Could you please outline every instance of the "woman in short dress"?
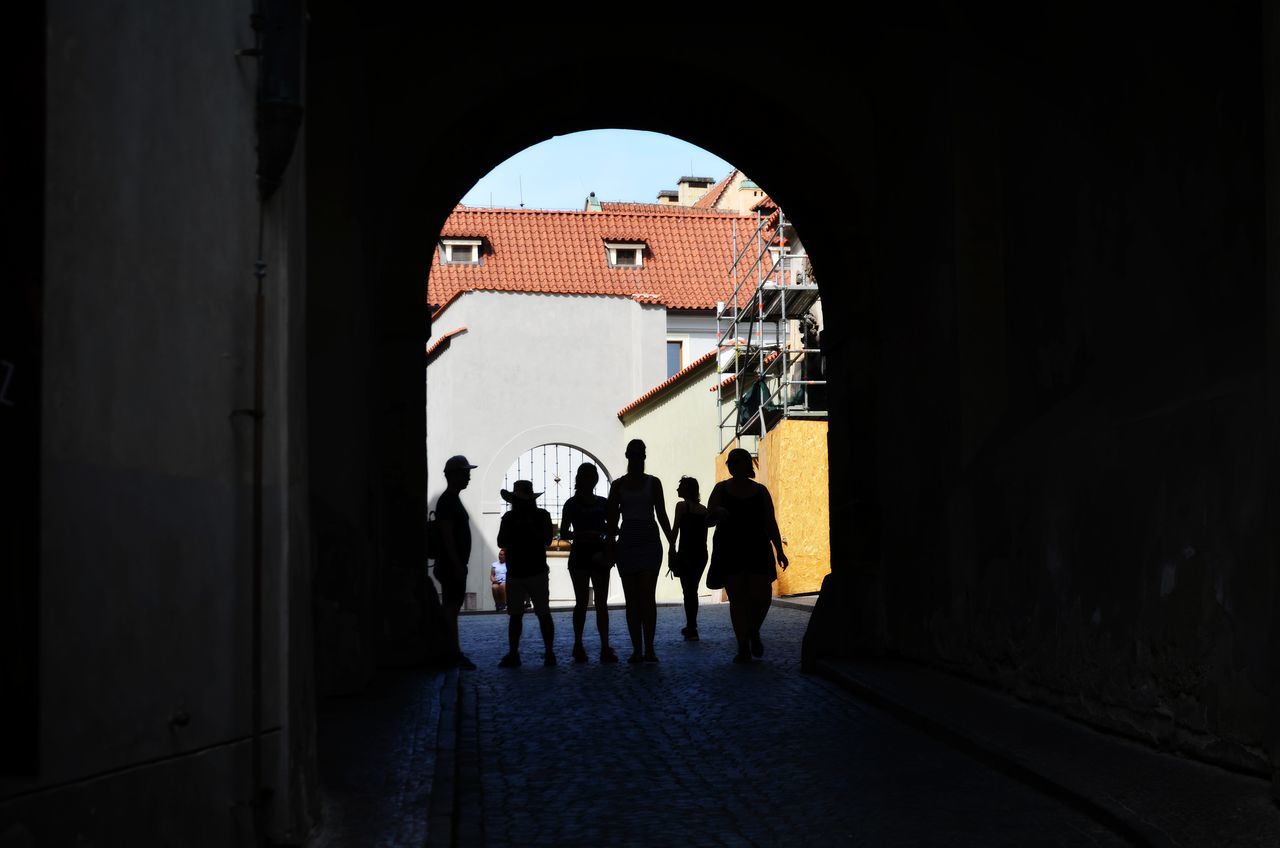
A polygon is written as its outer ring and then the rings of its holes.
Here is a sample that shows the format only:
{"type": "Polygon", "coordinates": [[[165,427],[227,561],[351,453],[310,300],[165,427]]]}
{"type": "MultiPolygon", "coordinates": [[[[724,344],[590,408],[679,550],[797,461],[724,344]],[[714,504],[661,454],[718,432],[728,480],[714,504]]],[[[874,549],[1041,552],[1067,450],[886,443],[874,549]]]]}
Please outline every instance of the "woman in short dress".
{"type": "Polygon", "coordinates": [[[679,481],[676,492],[681,499],[676,505],[672,527],[674,540],[668,558],[672,571],[679,578],[682,587],[686,626],[680,631],[686,641],[699,641],[699,635],[697,626],[698,608],[698,593],[708,558],[707,539],[709,512],[700,502],[698,480],[689,476],[684,476],[679,481]]]}
{"type": "Polygon", "coordinates": [[[636,439],[627,444],[627,473],[613,482],[608,499],[608,537],[614,541],[614,556],[624,588],[627,626],[633,648],[629,663],[658,662],[653,642],[656,626],[656,587],[664,549],[658,533],[660,527],[669,545],[673,539],[660,480],[644,472],[645,446],[643,441],[636,439]]]}
{"type": "Polygon", "coordinates": [[[752,456],[745,449],[737,448],[729,452],[725,463],[732,477],[717,484],[709,497],[708,508],[715,527],[711,570],[716,579],[722,579],[730,600],[730,615],[738,646],[733,662],[748,663],[765,652],[759,631],[771,604],[772,583],[777,577],[774,557],[784,570],[790,565],[783,547],[771,497],[766,487],[753,481],[755,475],[752,456]]]}
{"type": "Polygon", "coordinates": [[[588,658],[582,642],[591,587],[594,587],[597,628],[601,644],[600,657],[601,662],[617,662],[618,658],[609,644],[608,598],[611,564],[606,558],[605,543],[606,533],[607,499],[593,494],[600,475],[593,463],[582,463],[575,474],[575,494],[567,500],[562,511],[560,538],[573,541],[568,566],[575,595],[573,614],[574,644],[572,654],[575,662],[586,662],[588,658]]]}

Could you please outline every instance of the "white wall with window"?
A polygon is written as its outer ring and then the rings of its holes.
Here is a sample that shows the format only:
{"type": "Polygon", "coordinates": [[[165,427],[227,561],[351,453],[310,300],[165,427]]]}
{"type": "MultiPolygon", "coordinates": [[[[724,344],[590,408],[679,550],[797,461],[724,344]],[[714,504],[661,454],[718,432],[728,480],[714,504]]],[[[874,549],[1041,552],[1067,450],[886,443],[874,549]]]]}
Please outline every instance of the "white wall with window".
{"type": "Polygon", "coordinates": [[[682,368],[716,348],[716,324],[714,314],[709,312],[668,312],[667,317],[667,327],[668,357],[674,356],[672,343],[679,343],[679,354],[682,368]]]}
{"type": "MultiPolygon", "coordinates": [[[[431,506],[444,488],[442,462],[460,452],[478,466],[461,498],[472,519],[473,546],[467,586],[478,609],[493,609],[488,577],[490,564],[496,557],[496,534],[505,503],[499,496],[512,466],[531,449],[545,444],[568,444],[601,460],[611,477],[625,470],[623,429],[616,412],[666,378],[663,343],[667,327],[665,308],[619,297],[473,291],[461,295],[442,313],[432,329],[435,337],[461,325],[468,327],[427,368],[428,501],[431,506]]],[[[564,602],[573,597],[563,563],[552,561],[552,595],[564,602]]]]}

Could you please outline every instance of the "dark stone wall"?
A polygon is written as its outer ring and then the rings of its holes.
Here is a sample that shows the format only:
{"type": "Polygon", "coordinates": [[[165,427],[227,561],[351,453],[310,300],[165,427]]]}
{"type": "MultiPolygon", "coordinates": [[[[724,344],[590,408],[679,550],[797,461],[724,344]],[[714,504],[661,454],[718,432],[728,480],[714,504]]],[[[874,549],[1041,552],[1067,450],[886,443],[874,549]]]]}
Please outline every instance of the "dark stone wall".
{"type": "Polygon", "coordinates": [[[919,93],[876,92],[878,360],[872,398],[879,425],[876,439],[881,647],[996,683],[1096,724],[1241,768],[1269,773],[1270,625],[1275,599],[1267,515],[1268,471],[1261,47],[1254,17],[1225,12],[1191,23],[1150,27],[1112,19],[1109,29],[1072,25],[1012,30],[967,20],[950,35],[948,48],[898,78],[919,93]]]}
{"type": "MultiPolygon", "coordinates": [[[[778,199],[805,236],[837,334],[828,333],[833,569],[806,644],[806,657],[885,651],[945,667],[1047,702],[1083,719],[1247,770],[1267,772],[1277,760],[1276,434],[1280,431],[1276,238],[1266,212],[1278,208],[1276,19],[1250,4],[1146,21],[1080,6],[989,19],[938,5],[901,20],[807,17],[788,39],[753,45],[711,20],[699,50],[671,57],[666,22],[628,23],[625,41],[599,17],[567,26],[538,12],[479,22],[472,9],[361,12],[332,0],[309,4],[306,126],[287,184],[265,209],[268,276],[265,748],[273,834],[300,841],[316,818],[309,605],[320,692],[358,690],[375,664],[431,661],[438,648],[436,604],[422,568],[425,476],[442,459],[424,457],[425,275],[438,227],[466,188],[505,157],[558,133],[617,126],[673,133],[735,162],[778,199]],[[806,117],[798,132],[769,123],[780,106],[806,117]],[[475,105],[462,116],[445,104],[462,96],[475,105]]],[[[252,275],[256,251],[252,67],[235,53],[252,42],[249,3],[188,14],[156,2],[125,10],[71,2],[48,11],[40,465],[40,716],[38,777],[0,783],[0,826],[19,835],[219,844],[250,840],[249,419],[229,416],[252,396],[252,275]]]]}
{"type": "MultiPolygon", "coordinates": [[[[824,341],[831,371],[832,573],[806,646],[806,656],[889,651],[1000,685],[1093,723],[1251,771],[1271,770],[1274,586],[1272,559],[1266,251],[1263,42],[1258,8],[1218,8],[1181,21],[1038,9],[995,19],[940,7],[911,20],[809,21],[802,49],[752,59],[732,40],[710,40],[697,56],[656,62],[646,52],[667,36],[641,27],[634,46],[601,52],[598,29],[506,19],[485,30],[484,44],[424,39],[440,19],[347,17],[337,6],[313,8],[313,68],[322,27],[342,35],[355,76],[340,73],[347,113],[325,128],[345,166],[311,160],[311,201],[326,194],[327,228],[310,230],[313,314],[314,363],[332,364],[312,379],[312,495],[369,563],[390,561],[375,541],[421,524],[419,505],[406,495],[397,513],[387,492],[408,492],[426,470],[388,471],[424,443],[405,355],[426,341],[420,302],[435,234],[457,198],[497,162],[554,134],[616,126],[673,133],[739,165],[781,202],[806,237],[835,327],[824,341]],[[328,423],[316,394],[330,373],[346,374],[369,407],[343,423],[328,423]],[[774,102],[806,115],[801,132],[781,132],[767,122],[774,102]],[[463,116],[445,105],[460,96],[476,106],[463,116]]],[[[377,595],[375,573],[352,567],[349,579],[377,595]]],[[[353,597],[340,581],[332,597],[353,597]]]]}

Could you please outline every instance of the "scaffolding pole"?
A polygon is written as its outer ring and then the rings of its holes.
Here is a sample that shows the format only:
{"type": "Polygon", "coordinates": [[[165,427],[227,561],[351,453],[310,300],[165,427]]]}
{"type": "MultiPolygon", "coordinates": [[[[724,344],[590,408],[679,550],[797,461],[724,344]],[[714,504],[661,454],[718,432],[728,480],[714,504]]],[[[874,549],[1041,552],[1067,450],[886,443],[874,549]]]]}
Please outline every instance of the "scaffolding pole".
{"type": "Polygon", "coordinates": [[[773,216],[764,216],[757,209],[754,232],[740,239],[736,220],[732,232],[732,259],[729,272],[732,288],[727,301],[716,305],[717,358],[716,363],[719,442],[722,453],[731,441],[753,436],[758,440],[767,436],[772,418],[780,421],[792,417],[825,417],[825,411],[812,409],[809,387],[827,385],[825,380],[805,379],[805,357],[821,350],[806,346],[803,340],[793,347],[790,324],[807,313],[818,301],[817,288],[807,274],[807,254],[786,252],[783,237],[788,223],[779,209],[775,226],[768,228],[773,216]],[[743,402],[754,398],[752,410],[744,410],[743,402]],[[792,376],[798,363],[801,369],[800,380],[792,376]],[[797,388],[803,388],[802,398],[796,402],[797,388]],[[796,262],[805,273],[796,270],[796,262]]]}

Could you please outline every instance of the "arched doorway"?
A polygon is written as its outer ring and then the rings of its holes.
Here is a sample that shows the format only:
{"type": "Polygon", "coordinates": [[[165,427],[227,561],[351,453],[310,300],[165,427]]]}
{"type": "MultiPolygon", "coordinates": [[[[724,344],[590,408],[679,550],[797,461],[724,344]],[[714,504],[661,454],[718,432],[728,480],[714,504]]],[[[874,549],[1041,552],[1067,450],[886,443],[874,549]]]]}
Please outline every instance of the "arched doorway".
{"type": "MultiPolygon", "coordinates": [[[[782,134],[725,121],[725,115],[759,115],[760,93],[732,64],[704,64],[693,81],[680,66],[664,63],[634,64],[618,70],[629,83],[654,93],[641,114],[617,108],[617,79],[577,74],[571,91],[561,91],[567,67],[537,64],[514,77],[488,64],[469,80],[469,102],[484,103],[442,133],[434,109],[400,99],[406,80],[431,80],[468,61],[445,46],[410,61],[408,52],[384,51],[359,71],[361,99],[346,98],[354,53],[339,28],[316,33],[317,72],[310,82],[319,93],[307,119],[315,137],[306,161],[325,177],[310,190],[308,311],[310,404],[313,499],[329,507],[347,532],[379,540],[370,544],[371,569],[421,560],[420,528],[442,456],[416,463],[426,438],[420,410],[447,409],[452,401],[423,386],[422,349],[450,327],[428,328],[422,273],[438,246],[434,241],[458,200],[480,176],[519,151],[554,136],[600,127],[625,127],[675,135],[731,161],[772,193],[803,232],[822,284],[824,307],[839,317],[841,333],[823,340],[830,369],[830,465],[850,481],[831,503],[832,524],[862,528],[874,497],[874,405],[868,369],[852,371],[849,339],[870,340],[876,312],[870,289],[873,190],[871,140],[864,130],[866,105],[856,84],[848,84],[840,126],[815,125],[782,134]],[[337,419],[326,406],[335,381],[356,387],[356,413],[337,419]],[[367,133],[347,147],[353,108],[368,122],[367,133]],[[839,187],[840,215],[824,214],[833,207],[833,188],[839,187]],[[855,422],[846,412],[855,396],[861,415],[855,422]],[[823,256],[838,257],[832,269],[822,268],[823,256]]],[[[789,92],[788,109],[819,112],[825,108],[817,88],[789,92]]],[[[576,437],[526,438],[513,448],[514,453],[551,440],[585,445],[576,437]]],[[[836,568],[852,559],[840,555],[849,535],[836,540],[831,559],[836,568]]],[[[496,485],[472,483],[496,496],[506,464],[495,470],[496,485]]],[[[357,593],[342,589],[340,580],[332,591],[338,605],[357,593]]],[[[374,25],[380,36],[398,44],[401,33],[374,25]]],[[[372,601],[361,614],[376,619],[383,614],[372,601]]],[[[387,631],[371,620],[370,632],[387,631]]]]}
{"type": "MultiPolygon", "coordinates": [[[[823,316],[811,259],[797,229],[774,199],[744,171],[692,145],[662,134],[610,130],[557,137],[521,152],[484,177],[452,212],[438,235],[426,287],[436,337],[427,350],[428,452],[442,457],[461,451],[484,469],[463,499],[476,519],[480,540],[471,570],[483,571],[499,511],[495,470],[507,470],[495,456],[537,441],[510,438],[523,427],[573,428],[593,434],[597,455],[619,462],[625,441],[637,437],[649,444],[649,472],[662,481],[671,515],[678,481],[687,476],[699,481],[705,498],[724,469],[717,457],[736,445],[758,454],[792,549],[792,569],[779,577],[777,594],[813,594],[830,568],[825,449],[828,411],[816,394],[825,388],[819,345],[823,316]],[[516,190],[514,173],[532,160],[551,172],[541,176],[550,188],[516,190]],[[681,176],[685,153],[712,161],[716,176],[681,176]],[[583,167],[586,181],[562,190],[556,179],[583,167]],[[612,171],[633,164],[645,175],[620,184],[612,171]],[[506,191],[506,205],[488,206],[490,185],[506,191]],[[608,185],[609,194],[577,191],[598,182],[608,185]]],[[[556,473],[530,457],[534,488],[548,492],[543,504],[557,517],[556,473]]],[[[680,585],[661,580],[659,600],[680,603],[680,585]]],[[[703,586],[702,601],[723,600],[723,594],[703,586]]],[[[503,487],[519,472],[512,459],[503,487]]]]}

